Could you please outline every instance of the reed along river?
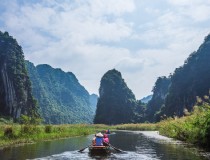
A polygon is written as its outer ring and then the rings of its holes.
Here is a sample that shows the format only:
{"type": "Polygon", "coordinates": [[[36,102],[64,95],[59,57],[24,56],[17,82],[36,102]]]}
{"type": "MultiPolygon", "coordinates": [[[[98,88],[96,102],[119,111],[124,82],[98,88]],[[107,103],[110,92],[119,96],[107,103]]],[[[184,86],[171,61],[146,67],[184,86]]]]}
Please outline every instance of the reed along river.
{"type": "Polygon", "coordinates": [[[0,150],[0,160],[23,160],[27,159],[46,160],[101,160],[113,160],[117,159],[122,160],[181,160],[204,160],[209,159],[208,153],[202,152],[195,148],[191,146],[182,143],[178,141],[175,141],[166,137],[160,136],[157,132],[151,131],[119,131],[109,135],[111,145],[126,152],[121,153],[117,153],[113,151],[110,155],[104,156],[90,156],[88,153],[88,149],[86,149],[81,153],[77,151],[81,149],[90,144],[93,137],[93,135],[88,136],[84,137],[76,137],[72,138],[41,142],[34,144],[28,144],[20,146],[7,148],[0,150]]]}

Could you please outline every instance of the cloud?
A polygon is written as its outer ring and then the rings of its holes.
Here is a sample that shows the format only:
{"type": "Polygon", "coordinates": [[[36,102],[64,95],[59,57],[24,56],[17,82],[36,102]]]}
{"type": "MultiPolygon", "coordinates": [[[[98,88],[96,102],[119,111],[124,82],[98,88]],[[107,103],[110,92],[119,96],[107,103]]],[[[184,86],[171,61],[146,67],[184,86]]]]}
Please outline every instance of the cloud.
{"type": "Polygon", "coordinates": [[[142,59],[138,59],[127,57],[128,58],[124,58],[119,61],[116,65],[115,68],[123,72],[126,72],[130,74],[134,74],[133,73],[141,71],[144,67],[144,63],[145,63],[142,59]]]}
{"type": "Polygon", "coordinates": [[[177,7],[176,7],[178,12],[180,13],[177,13],[183,16],[186,16],[192,20],[192,21],[200,23],[206,21],[210,19],[210,1],[200,0],[192,0],[194,1],[188,0],[179,0],[173,1],[175,0],[169,0],[169,4],[170,3],[174,6],[179,6],[177,7]]]}
{"type": "Polygon", "coordinates": [[[115,68],[122,72],[122,76],[138,98],[143,97],[151,93],[152,88],[158,76],[166,76],[173,72],[175,68],[183,64],[189,54],[196,50],[210,30],[210,2],[202,0],[164,0],[150,1],[128,0],[89,0],[85,1],[81,0],[76,1],[62,0],[58,2],[57,0],[34,1],[22,0],[9,0],[1,2],[0,11],[0,28],[4,31],[8,31],[20,44],[23,48],[26,58],[36,64],[40,64],[47,63],[57,68],[61,68],[66,71],[72,71],[90,93],[98,93],[98,89],[100,84],[100,80],[104,73],[111,69],[115,68]]]}
{"type": "Polygon", "coordinates": [[[119,16],[127,12],[131,12],[135,9],[135,5],[133,0],[123,0],[125,1],[118,0],[112,1],[114,0],[99,0],[101,1],[95,0],[91,0],[93,1],[89,1],[90,3],[91,12],[94,17],[96,16],[101,17],[102,15],[102,17],[106,15],[112,15],[119,16]]]}

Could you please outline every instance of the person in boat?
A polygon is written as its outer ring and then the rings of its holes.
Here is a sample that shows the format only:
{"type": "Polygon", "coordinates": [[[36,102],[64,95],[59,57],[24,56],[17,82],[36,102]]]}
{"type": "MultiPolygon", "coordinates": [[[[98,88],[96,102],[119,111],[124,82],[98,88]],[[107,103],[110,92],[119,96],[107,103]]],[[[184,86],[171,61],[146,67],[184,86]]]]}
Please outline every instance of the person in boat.
{"type": "Polygon", "coordinates": [[[95,142],[96,144],[94,145],[99,146],[103,146],[103,134],[100,132],[96,134],[95,142]]]}
{"type": "Polygon", "coordinates": [[[110,130],[109,129],[105,131],[106,134],[110,134],[110,130]]]}
{"type": "Polygon", "coordinates": [[[103,139],[103,145],[106,146],[109,144],[109,139],[107,134],[104,134],[103,139]]]}
{"type": "Polygon", "coordinates": [[[92,141],[92,145],[95,146],[96,144],[96,133],[92,141]]]}

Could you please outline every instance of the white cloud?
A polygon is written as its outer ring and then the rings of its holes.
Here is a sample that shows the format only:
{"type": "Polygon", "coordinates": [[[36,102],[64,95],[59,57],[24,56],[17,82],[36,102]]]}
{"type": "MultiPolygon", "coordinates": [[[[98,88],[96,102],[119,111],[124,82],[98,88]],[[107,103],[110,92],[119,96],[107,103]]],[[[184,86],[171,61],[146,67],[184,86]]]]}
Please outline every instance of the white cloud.
{"type": "Polygon", "coordinates": [[[133,0],[113,0],[99,0],[101,1],[95,0],[91,0],[93,1],[89,1],[90,3],[91,12],[94,17],[96,16],[100,17],[106,15],[113,14],[111,15],[119,16],[125,13],[126,12],[131,12],[135,9],[135,5],[133,0]]]}
{"type": "Polygon", "coordinates": [[[59,2],[55,0],[37,1],[35,2],[24,0],[19,1],[9,0],[2,3],[0,9],[0,28],[9,32],[22,45],[26,58],[37,64],[47,63],[55,67],[61,68],[66,71],[72,71],[89,92],[98,92],[101,77],[107,71],[114,68],[118,69],[129,86],[134,92],[137,98],[141,98],[151,93],[152,88],[158,76],[165,76],[174,71],[175,67],[182,65],[189,54],[196,50],[210,30],[210,2],[202,0],[164,0],[150,1],[128,0],[89,0],[85,1],[81,0],[75,1],[64,0],[59,2]]]}
{"type": "Polygon", "coordinates": [[[202,0],[179,0],[173,1],[175,0],[169,0],[169,1],[172,5],[179,6],[175,9],[180,12],[178,14],[186,16],[190,18],[191,18],[192,21],[198,22],[202,22],[206,21],[210,19],[210,1],[202,0]]]}
{"type": "Polygon", "coordinates": [[[119,69],[121,71],[130,73],[130,74],[141,71],[143,69],[144,65],[145,62],[141,59],[132,58],[129,56],[130,57],[126,57],[122,59],[116,64],[115,68],[119,69]]]}

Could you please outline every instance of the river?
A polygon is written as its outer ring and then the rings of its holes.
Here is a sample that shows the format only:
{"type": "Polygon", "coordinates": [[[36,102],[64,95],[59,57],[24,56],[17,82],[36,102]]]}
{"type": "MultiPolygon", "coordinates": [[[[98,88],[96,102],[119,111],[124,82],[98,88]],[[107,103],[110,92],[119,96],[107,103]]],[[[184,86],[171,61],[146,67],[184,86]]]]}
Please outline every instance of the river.
{"type": "Polygon", "coordinates": [[[186,144],[171,139],[160,135],[154,131],[119,131],[109,135],[111,145],[126,152],[118,153],[114,152],[109,155],[103,157],[101,156],[95,156],[93,157],[88,154],[88,149],[85,149],[81,154],[78,150],[85,147],[89,145],[93,137],[93,135],[82,137],[76,137],[72,138],[49,141],[41,142],[33,144],[26,144],[21,146],[11,147],[0,150],[0,160],[23,160],[27,159],[46,160],[88,160],[86,159],[95,160],[112,160],[116,159],[125,160],[184,160],[204,160],[208,159],[208,153],[202,152],[195,148],[186,144]]]}

